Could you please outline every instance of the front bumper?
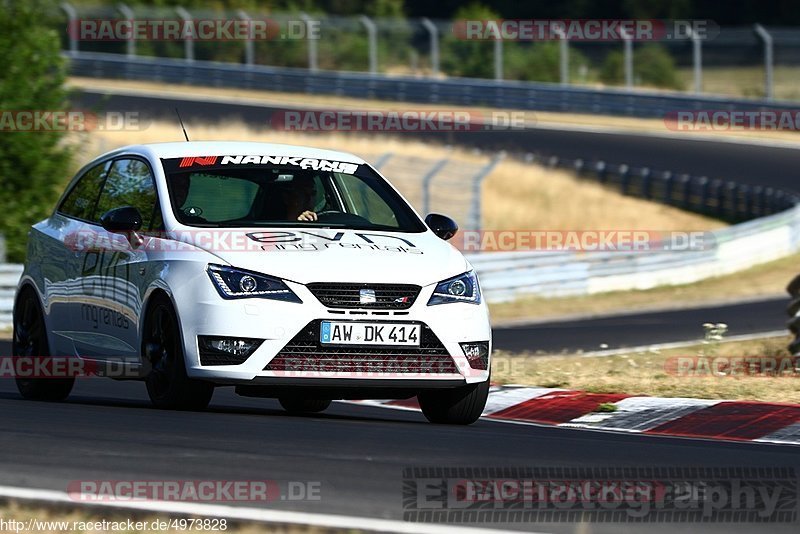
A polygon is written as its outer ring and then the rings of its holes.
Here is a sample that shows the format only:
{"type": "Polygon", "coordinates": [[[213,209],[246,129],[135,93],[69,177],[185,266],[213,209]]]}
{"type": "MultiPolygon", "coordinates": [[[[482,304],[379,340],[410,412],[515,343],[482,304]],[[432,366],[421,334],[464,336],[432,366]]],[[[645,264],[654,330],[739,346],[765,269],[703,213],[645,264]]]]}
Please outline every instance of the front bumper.
{"type": "MultiPolygon", "coordinates": [[[[302,304],[264,299],[222,300],[210,284],[182,284],[187,294],[181,294],[181,287],[173,291],[174,300],[181,324],[189,376],[227,385],[316,385],[350,387],[449,387],[486,381],[490,375],[488,370],[472,369],[459,343],[488,340],[491,355],[491,331],[486,305],[461,303],[426,306],[435,286],[423,287],[416,301],[406,310],[335,309],[324,306],[304,285],[286,282],[302,300],[302,304]],[[440,343],[440,350],[431,352],[424,339],[419,351],[405,351],[406,363],[401,367],[379,361],[382,355],[402,351],[374,348],[376,365],[357,365],[348,367],[307,364],[315,357],[313,347],[305,352],[306,363],[299,366],[296,358],[286,365],[286,357],[296,355],[286,351],[287,345],[305,332],[307,345],[318,335],[318,325],[321,320],[344,321],[365,321],[387,323],[419,323],[440,343]],[[197,336],[256,338],[265,340],[257,350],[239,365],[201,365],[197,336]],[[435,365],[418,365],[437,359],[435,365]],[[447,367],[442,356],[453,363],[447,367]],[[197,286],[205,289],[197,295],[197,286]]],[[[362,351],[367,360],[373,349],[362,351]]]]}

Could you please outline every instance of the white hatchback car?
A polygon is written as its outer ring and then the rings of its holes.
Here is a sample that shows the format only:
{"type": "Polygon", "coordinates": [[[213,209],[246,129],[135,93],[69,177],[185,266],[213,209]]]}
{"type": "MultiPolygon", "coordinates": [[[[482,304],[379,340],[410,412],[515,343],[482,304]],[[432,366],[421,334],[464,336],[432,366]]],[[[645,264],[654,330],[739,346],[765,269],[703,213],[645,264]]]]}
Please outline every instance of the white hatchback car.
{"type": "MultiPolygon", "coordinates": [[[[215,386],[234,386],[240,395],[277,398],[289,412],[323,411],[333,399],[417,398],[426,417],[433,422],[469,424],[479,418],[488,396],[491,343],[489,317],[474,270],[457,249],[446,242],[458,229],[446,216],[431,214],[423,221],[397,191],[370,165],[351,154],[286,145],[232,142],[187,142],[130,146],[99,156],[75,176],[51,217],[31,227],[26,265],[15,300],[13,349],[16,356],[61,356],[101,366],[110,377],[145,380],[152,403],[165,408],[202,409],[209,403],[215,386]]],[[[17,377],[18,388],[25,398],[61,400],[71,392],[74,377],[17,377]]]]}

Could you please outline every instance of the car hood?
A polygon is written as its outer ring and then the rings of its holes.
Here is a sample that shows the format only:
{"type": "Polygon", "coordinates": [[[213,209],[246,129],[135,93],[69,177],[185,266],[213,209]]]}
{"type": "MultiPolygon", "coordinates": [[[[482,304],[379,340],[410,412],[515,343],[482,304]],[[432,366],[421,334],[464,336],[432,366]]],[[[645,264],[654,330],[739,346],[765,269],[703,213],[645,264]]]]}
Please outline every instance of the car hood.
{"type": "Polygon", "coordinates": [[[208,251],[232,266],[254,271],[303,284],[320,282],[408,283],[422,286],[432,284],[466,271],[469,265],[459,251],[429,231],[422,233],[408,233],[330,229],[271,229],[259,228],[243,230],[226,229],[207,231],[175,232],[173,238],[208,251]]]}

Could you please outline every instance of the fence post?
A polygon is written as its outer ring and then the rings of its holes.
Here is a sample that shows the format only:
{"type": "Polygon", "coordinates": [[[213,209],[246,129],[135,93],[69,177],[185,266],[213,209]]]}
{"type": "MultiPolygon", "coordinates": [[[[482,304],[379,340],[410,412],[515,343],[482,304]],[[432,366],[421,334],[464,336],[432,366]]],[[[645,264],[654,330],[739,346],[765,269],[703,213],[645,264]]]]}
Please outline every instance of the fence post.
{"type": "Polygon", "coordinates": [[[492,160],[479,171],[472,179],[472,203],[470,216],[471,220],[471,230],[478,231],[482,229],[481,198],[481,187],[483,182],[500,162],[505,156],[505,152],[499,152],[494,156],[492,160]]]}
{"type": "Polygon", "coordinates": [[[420,22],[428,32],[430,37],[430,47],[431,63],[432,77],[438,77],[440,70],[439,41],[439,34],[438,29],[434,23],[430,19],[423,17],[420,22]]]}
{"type": "MultiPolygon", "coordinates": [[[[252,39],[249,38],[244,40],[245,54],[245,62],[248,66],[252,66],[254,63],[254,43],[252,39]]],[[[251,18],[244,10],[240,9],[236,11],[238,18],[244,21],[251,21],[251,18]]]]}
{"type": "Polygon", "coordinates": [[[79,29],[77,20],[78,16],[76,9],[72,5],[67,2],[62,2],[60,6],[67,16],[68,20],[69,49],[71,53],[76,53],[78,50],[78,40],[77,36],[80,30],[79,29]]]}
{"type": "Polygon", "coordinates": [[[560,77],[560,83],[566,86],[569,82],[569,57],[568,40],[565,31],[556,25],[554,25],[553,28],[559,39],[559,55],[560,77]]]}
{"type": "Polygon", "coordinates": [[[369,58],[369,71],[371,75],[376,75],[378,71],[377,44],[377,26],[370,18],[362,14],[359,18],[360,22],[365,26],[368,36],[369,58]]]}
{"type": "Polygon", "coordinates": [[[307,13],[301,11],[300,16],[301,20],[305,23],[306,37],[308,44],[308,67],[310,71],[314,72],[318,71],[318,49],[317,40],[311,37],[313,21],[307,13]]]}
{"type": "Polygon", "coordinates": [[[380,156],[373,166],[376,170],[380,170],[393,156],[394,155],[392,152],[388,152],[380,156]]]}
{"type": "Polygon", "coordinates": [[[422,207],[423,215],[426,216],[430,213],[430,191],[432,180],[444,167],[449,162],[449,158],[443,158],[436,162],[424,176],[422,180],[422,207]]]}
{"type": "Polygon", "coordinates": [[[496,37],[494,41],[494,76],[495,80],[499,81],[503,80],[504,75],[503,70],[503,46],[502,37],[496,37]]]}
{"type": "MultiPolygon", "coordinates": [[[[136,57],[136,42],[132,31],[130,36],[126,43],[126,52],[128,57],[136,57]]],[[[133,21],[135,17],[133,10],[124,3],[119,3],[118,8],[122,15],[129,21],[133,21]]]]}
{"type": "Polygon", "coordinates": [[[765,96],[767,100],[772,100],[774,96],[773,79],[773,38],[761,24],[754,24],[754,30],[763,41],[764,43],[765,80],[765,96]]]}
{"type": "MultiPolygon", "coordinates": [[[[194,49],[194,42],[193,33],[195,32],[189,33],[188,32],[184,40],[185,58],[188,62],[193,62],[195,58],[194,49]]],[[[189,12],[183,6],[179,6],[174,9],[178,15],[185,23],[190,23],[194,29],[194,23],[189,12]]]]}
{"type": "Polygon", "coordinates": [[[633,58],[632,37],[628,31],[621,28],[620,31],[624,44],[624,68],[625,86],[629,89],[633,87],[633,58]]]}
{"type": "Polygon", "coordinates": [[[693,71],[694,93],[698,94],[702,93],[702,38],[691,27],[687,27],[686,30],[692,41],[693,55],[693,71]]]}

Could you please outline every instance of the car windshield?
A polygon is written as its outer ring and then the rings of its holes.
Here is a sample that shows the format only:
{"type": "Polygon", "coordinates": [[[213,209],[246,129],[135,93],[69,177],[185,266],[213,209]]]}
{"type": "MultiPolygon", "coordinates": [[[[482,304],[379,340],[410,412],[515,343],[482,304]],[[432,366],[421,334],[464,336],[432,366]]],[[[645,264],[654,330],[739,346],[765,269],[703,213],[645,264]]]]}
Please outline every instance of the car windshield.
{"type": "MultiPolygon", "coordinates": [[[[426,228],[405,201],[368,165],[341,164],[333,166],[343,171],[306,169],[298,165],[215,165],[228,161],[224,158],[182,158],[175,160],[163,160],[173,212],[180,223],[191,226],[206,227],[328,227],[408,232],[422,232],[426,228]]],[[[292,163],[311,161],[303,158],[289,158],[292,163]]]]}

